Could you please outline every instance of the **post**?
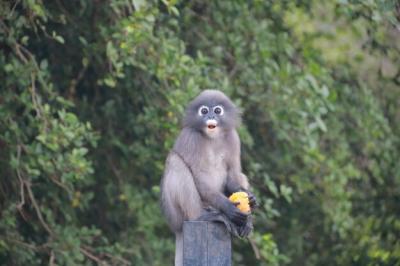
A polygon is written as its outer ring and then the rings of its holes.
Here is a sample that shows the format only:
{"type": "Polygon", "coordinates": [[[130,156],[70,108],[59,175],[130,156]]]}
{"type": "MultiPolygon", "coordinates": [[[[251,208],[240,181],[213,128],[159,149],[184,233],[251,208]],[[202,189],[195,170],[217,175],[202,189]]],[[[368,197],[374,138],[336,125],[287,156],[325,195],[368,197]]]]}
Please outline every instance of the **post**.
{"type": "Polygon", "coordinates": [[[231,266],[231,236],[222,223],[203,221],[185,221],[183,227],[183,266],[231,266]]]}

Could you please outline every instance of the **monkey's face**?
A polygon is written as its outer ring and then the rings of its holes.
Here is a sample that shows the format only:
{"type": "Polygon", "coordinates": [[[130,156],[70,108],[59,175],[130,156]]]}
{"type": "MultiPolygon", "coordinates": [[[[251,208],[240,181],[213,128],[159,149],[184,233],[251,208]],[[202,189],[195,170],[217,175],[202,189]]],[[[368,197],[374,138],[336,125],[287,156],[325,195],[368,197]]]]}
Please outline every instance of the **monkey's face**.
{"type": "Polygon", "coordinates": [[[215,138],[222,135],[223,132],[236,127],[239,121],[239,116],[236,108],[226,95],[219,91],[211,90],[206,90],[193,100],[190,104],[187,110],[184,122],[184,126],[193,128],[204,133],[211,138],[215,138]]]}
{"type": "Polygon", "coordinates": [[[203,105],[199,107],[198,111],[198,115],[202,121],[203,126],[202,127],[203,132],[208,136],[212,138],[218,137],[221,133],[222,121],[224,113],[224,108],[222,105],[210,106],[203,105]]]}

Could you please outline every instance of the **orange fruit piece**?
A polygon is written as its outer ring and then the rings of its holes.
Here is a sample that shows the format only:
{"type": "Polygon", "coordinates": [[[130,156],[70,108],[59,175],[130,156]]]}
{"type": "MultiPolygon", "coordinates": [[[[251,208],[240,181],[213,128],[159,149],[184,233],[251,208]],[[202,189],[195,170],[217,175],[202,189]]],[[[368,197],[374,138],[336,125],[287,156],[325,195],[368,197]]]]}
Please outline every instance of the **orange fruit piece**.
{"type": "Polygon", "coordinates": [[[234,192],[229,198],[230,201],[234,203],[239,203],[236,207],[241,211],[245,213],[251,212],[250,211],[250,207],[249,203],[248,194],[245,192],[234,192]]]}

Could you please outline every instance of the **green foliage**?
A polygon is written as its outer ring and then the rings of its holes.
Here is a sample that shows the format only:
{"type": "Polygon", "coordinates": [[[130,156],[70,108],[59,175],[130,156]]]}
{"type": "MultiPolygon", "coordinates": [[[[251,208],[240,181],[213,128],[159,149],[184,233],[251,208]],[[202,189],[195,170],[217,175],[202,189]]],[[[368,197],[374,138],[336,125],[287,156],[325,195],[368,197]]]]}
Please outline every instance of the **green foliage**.
{"type": "Polygon", "coordinates": [[[234,240],[234,265],[400,265],[400,163],[400,118],[399,107],[400,91],[399,4],[395,1],[274,1],[126,1],[122,0],[94,1],[29,1],[0,2],[0,77],[2,81],[0,99],[0,265],[170,265],[173,260],[174,240],[159,210],[159,184],[166,156],[179,130],[179,123],[186,104],[204,88],[217,88],[229,94],[243,111],[243,124],[239,130],[243,145],[243,167],[261,204],[255,215],[255,231],[249,240],[234,240]]]}

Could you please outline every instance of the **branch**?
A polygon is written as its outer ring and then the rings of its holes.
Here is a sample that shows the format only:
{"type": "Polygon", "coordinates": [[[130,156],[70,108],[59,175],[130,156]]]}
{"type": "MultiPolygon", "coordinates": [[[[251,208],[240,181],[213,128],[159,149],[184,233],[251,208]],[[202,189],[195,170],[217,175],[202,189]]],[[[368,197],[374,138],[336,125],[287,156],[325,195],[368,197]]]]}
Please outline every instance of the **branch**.
{"type": "Polygon", "coordinates": [[[37,215],[41,223],[48,233],[49,233],[53,238],[54,234],[48,225],[44,220],[42,214],[38,205],[31,189],[31,184],[29,181],[25,180],[24,182],[28,192],[28,194],[33,205],[37,215]]]}
{"type": "MultiPolygon", "coordinates": [[[[40,74],[41,72],[40,68],[33,54],[29,50],[12,38],[9,38],[13,41],[11,47],[14,51],[16,55],[24,64],[28,64],[31,62],[36,71],[37,78],[40,83],[44,88],[48,89],[47,85],[40,74]]],[[[34,108],[39,118],[41,118],[42,112],[39,104],[38,106],[37,99],[35,83],[35,74],[32,70],[31,76],[31,80],[32,86],[28,89],[31,93],[34,108]]],[[[6,35],[11,35],[10,31],[4,21],[0,19],[0,28],[4,30],[8,34],[6,35]]],[[[43,115],[45,129],[47,129],[49,123],[47,118],[43,115]]]]}
{"type": "Polygon", "coordinates": [[[93,254],[87,250],[81,247],[80,250],[83,254],[92,260],[101,265],[109,265],[108,263],[102,260],[98,257],[93,254]]]}
{"type": "Polygon", "coordinates": [[[20,1],[21,0],[17,0],[16,2],[15,0],[15,3],[11,10],[9,14],[9,17],[12,17],[13,13],[14,13],[15,9],[19,3],[20,1]]]}
{"type": "Polygon", "coordinates": [[[123,265],[131,265],[131,263],[125,259],[120,257],[112,256],[112,255],[108,253],[104,253],[105,256],[111,259],[120,261],[123,265]]]}
{"type": "Polygon", "coordinates": [[[21,51],[20,47],[22,47],[17,43],[15,43],[15,52],[17,55],[21,60],[22,62],[23,60],[23,63],[27,64],[29,61],[21,51]]]}
{"type": "MultiPolygon", "coordinates": [[[[24,220],[27,220],[23,211],[23,207],[25,204],[25,198],[24,183],[23,179],[19,170],[19,168],[16,169],[16,170],[18,178],[20,182],[20,203],[17,204],[17,208],[24,220]]],[[[17,158],[19,164],[21,151],[21,146],[19,145],[18,144],[17,151],[17,158]]]]}
{"type": "Polygon", "coordinates": [[[113,162],[111,158],[107,155],[106,154],[106,158],[108,162],[111,167],[111,169],[117,179],[119,183],[120,186],[122,183],[122,179],[121,175],[119,171],[113,162]]]}
{"type": "MultiPolygon", "coordinates": [[[[11,38],[12,44],[13,44],[12,48],[14,48],[14,50],[19,59],[26,64],[30,61],[31,61],[33,65],[37,72],[37,74],[41,72],[40,68],[33,54],[26,48],[22,45],[17,42],[14,38],[11,38]]],[[[0,27],[9,35],[11,34],[9,29],[2,19],[0,17],[0,27]]],[[[47,90],[49,88],[48,87],[41,76],[39,75],[38,74],[38,79],[47,90]]]]}
{"type": "Polygon", "coordinates": [[[72,79],[70,83],[70,85],[68,91],[69,95],[68,96],[70,100],[73,100],[73,98],[76,92],[76,87],[78,84],[83,78],[86,71],[88,67],[89,63],[83,66],[83,67],[79,72],[76,78],[72,79]]]}
{"type": "Polygon", "coordinates": [[[52,250],[50,254],[49,265],[50,266],[55,266],[56,264],[55,263],[55,259],[54,250],[52,250]]]}
{"type": "Polygon", "coordinates": [[[36,94],[35,77],[33,73],[31,73],[31,82],[32,86],[28,88],[30,89],[33,104],[38,116],[39,116],[40,119],[42,115],[38,104],[36,100],[37,97],[36,94]]]}
{"type": "Polygon", "coordinates": [[[66,185],[60,181],[59,181],[55,175],[50,175],[49,177],[51,181],[63,189],[67,191],[70,195],[72,194],[72,190],[66,185]]]}
{"type": "Polygon", "coordinates": [[[249,241],[255,254],[257,260],[260,260],[261,257],[259,249],[256,244],[254,240],[250,238],[248,238],[249,241]]]}
{"type": "MultiPolygon", "coordinates": [[[[110,259],[119,261],[123,264],[121,265],[131,265],[131,263],[123,258],[111,255],[112,254],[106,253],[101,253],[101,256],[104,256],[110,258],[110,259]]],[[[86,251],[93,253],[93,251],[90,246],[83,245],[82,249],[83,248],[86,251]]],[[[103,263],[105,263],[104,261],[103,263]]],[[[119,263],[118,265],[120,265],[119,263]]]]}
{"type": "Polygon", "coordinates": [[[49,248],[49,247],[48,243],[43,244],[39,246],[38,246],[14,239],[9,238],[5,237],[7,238],[3,238],[6,242],[10,242],[15,244],[20,245],[24,247],[32,250],[38,252],[46,252],[49,248]]]}

